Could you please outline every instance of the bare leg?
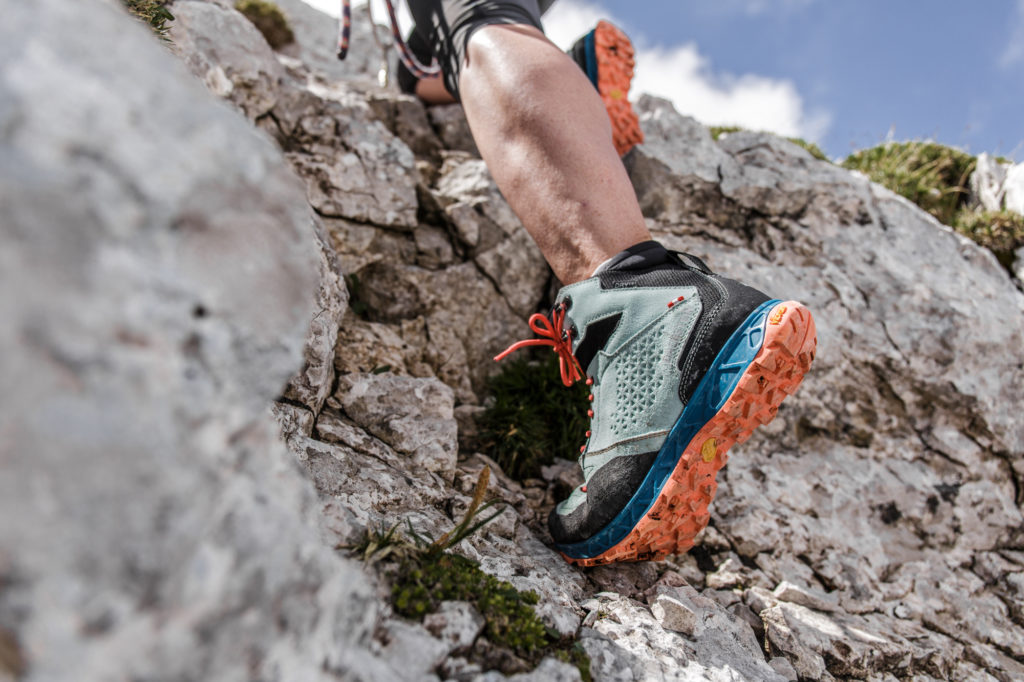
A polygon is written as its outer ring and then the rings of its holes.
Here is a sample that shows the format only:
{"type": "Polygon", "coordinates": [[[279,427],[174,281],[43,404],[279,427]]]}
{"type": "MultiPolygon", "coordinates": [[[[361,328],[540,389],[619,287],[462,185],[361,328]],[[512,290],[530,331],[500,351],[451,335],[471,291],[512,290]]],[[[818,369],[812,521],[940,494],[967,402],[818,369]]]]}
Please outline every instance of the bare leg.
{"type": "Polygon", "coordinates": [[[463,106],[478,147],[497,184],[563,284],[570,284],[586,278],[604,261],[624,249],[650,237],[628,177],[613,144],[609,119],[598,93],[577,65],[534,27],[522,25],[490,25],[473,33],[459,83],[463,106]]]}
{"type": "Polygon", "coordinates": [[[417,97],[427,104],[435,105],[456,103],[455,99],[448,91],[444,84],[443,78],[425,78],[417,81],[416,86],[415,93],[417,97]]]}

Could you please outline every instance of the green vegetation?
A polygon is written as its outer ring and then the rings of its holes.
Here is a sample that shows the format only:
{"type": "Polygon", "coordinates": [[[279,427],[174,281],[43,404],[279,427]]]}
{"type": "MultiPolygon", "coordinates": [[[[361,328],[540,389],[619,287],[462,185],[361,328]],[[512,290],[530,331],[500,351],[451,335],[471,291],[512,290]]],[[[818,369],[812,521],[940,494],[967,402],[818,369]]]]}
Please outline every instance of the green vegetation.
{"type": "Polygon", "coordinates": [[[164,6],[169,0],[120,0],[128,11],[150,26],[154,33],[162,40],[169,41],[167,35],[169,28],[166,23],[174,20],[174,15],[164,6]]]}
{"type": "Polygon", "coordinates": [[[963,210],[956,215],[952,227],[980,245],[991,250],[1003,266],[1009,269],[1013,265],[1015,251],[1024,245],[1024,216],[1009,211],[987,212],[979,212],[963,210]]]}
{"type": "Polygon", "coordinates": [[[356,273],[344,276],[349,293],[349,305],[355,315],[364,320],[368,319],[369,315],[369,307],[364,299],[362,282],[356,273]]]}
{"type": "Polygon", "coordinates": [[[587,387],[581,382],[567,388],[561,382],[557,354],[544,351],[534,351],[542,354],[543,361],[528,356],[507,362],[502,371],[488,382],[488,389],[494,400],[478,420],[480,446],[500,465],[505,473],[517,480],[540,476],[541,467],[552,463],[555,457],[572,458],[578,454],[589,421],[586,413],[589,407],[587,387]]]}
{"type": "Polygon", "coordinates": [[[713,139],[717,141],[721,136],[745,130],[737,126],[711,126],[709,129],[713,139]]]}
{"type": "MultiPolygon", "coordinates": [[[[470,602],[485,620],[484,635],[490,643],[511,653],[523,663],[534,667],[546,656],[550,655],[577,666],[584,680],[590,680],[589,659],[580,645],[572,638],[561,638],[557,632],[544,625],[533,609],[540,599],[535,592],[521,592],[508,583],[483,572],[475,561],[448,551],[494,518],[500,511],[479,519],[495,502],[483,502],[491,471],[485,467],[480,474],[471,503],[462,521],[451,530],[435,540],[417,533],[407,521],[408,538],[399,535],[397,525],[385,530],[368,532],[361,543],[348,548],[368,563],[387,563],[392,584],[391,598],[395,613],[417,621],[436,610],[442,601],[455,600],[470,602]]],[[[518,672],[513,666],[502,673],[518,672]]]]}
{"type": "Polygon", "coordinates": [[[968,180],[976,165],[976,159],[961,151],[938,144],[925,142],[903,142],[886,144],[854,153],[841,164],[846,168],[861,171],[872,180],[907,198],[947,225],[952,225],[956,214],[965,207],[969,195],[968,180]]]}
{"type": "Polygon", "coordinates": [[[986,212],[972,210],[967,204],[969,197],[969,179],[976,166],[976,158],[960,150],[929,142],[890,143],[854,153],[842,163],[845,168],[862,171],[872,180],[909,199],[938,219],[994,253],[999,261],[1008,269],[1012,266],[1015,250],[1024,245],[1024,217],[1008,211],[986,212]]]}
{"type": "Polygon", "coordinates": [[[236,0],[235,8],[249,19],[264,36],[270,46],[276,50],[295,41],[295,37],[286,17],[275,4],[266,0],[236,0]]]}
{"type": "MultiPolygon", "coordinates": [[[[804,149],[817,159],[825,161],[830,161],[824,153],[816,144],[807,141],[801,138],[793,137],[789,137],[788,140],[804,149]]],[[[743,131],[743,128],[736,126],[711,126],[709,130],[714,140],[718,140],[722,136],[737,132],[743,131]]]]}

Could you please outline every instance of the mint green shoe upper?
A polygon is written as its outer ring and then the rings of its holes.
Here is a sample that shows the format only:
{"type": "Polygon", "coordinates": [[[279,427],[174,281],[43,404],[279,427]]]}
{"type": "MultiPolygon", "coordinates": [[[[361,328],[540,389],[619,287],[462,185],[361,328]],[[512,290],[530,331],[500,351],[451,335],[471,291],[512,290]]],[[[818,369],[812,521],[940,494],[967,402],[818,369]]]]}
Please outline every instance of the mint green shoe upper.
{"type": "MultiPolygon", "coordinates": [[[[555,306],[568,303],[564,328],[572,330],[572,349],[581,363],[586,376],[592,379],[593,413],[590,436],[580,460],[586,482],[599,469],[615,458],[658,451],[684,408],[679,395],[679,359],[701,313],[701,301],[694,286],[602,289],[599,276],[563,288],[558,295],[555,306]],[[599,348],[590,360],[587,356],[589,346],[599,348]]],[[[558,506],[558,514],[568,514],[586,499],[585,483],[558,506]]]]}

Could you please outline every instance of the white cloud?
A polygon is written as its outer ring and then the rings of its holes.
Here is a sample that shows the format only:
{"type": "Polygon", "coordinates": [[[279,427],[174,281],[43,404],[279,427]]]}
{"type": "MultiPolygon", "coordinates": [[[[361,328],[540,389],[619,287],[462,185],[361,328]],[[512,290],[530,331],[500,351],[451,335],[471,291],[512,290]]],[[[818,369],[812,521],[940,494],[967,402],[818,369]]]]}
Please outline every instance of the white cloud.
{"type": "Polygon", "coordinates": [[[670,99],[679,111],[708,124],[735,125],[754,130],[764,130],[787,136],[799,136],[814,141],[822,140],[832,119],[826,112],[806,113],[802,98],[792,82],[752,74],[736,75],[712,73],[708,60],[699,53],[696,44],[687,44],[680,47],[639,49],[634,87],[637,92],[645,92],[670,99]]]}
{"type": "MultiPolygon", "coordinates": [[[[822,140],[832,120],[828,112],[808,112],[796,87],[791,81],[750,74],[736,75],[714,72],[710,62],[693,43],[673,47],[645,46],[641,35],[633,34],[637,46],[636,73],[632,95],[645,92],[670,99],[680,112],[694,117],[707,124],[722,125],[735,125],[755,130],[764,130],[787,136],[800,136],[812,141],[822,140]]],[[[604,17],[621,26],[625,25],[599,6],[574,0],[560,0],[543,19],[547,35],[560,47],[566,48],[604,17]]],[[[787,4],[805,4],[814,0],[786,0],[787,4]]],[[[758,5],[761,0],[742,0],[752,7],[758,5]]]]}
{"type": "Polygon", "coordinates": [[[573,0],[558,0],[547,13],[543,15],[542,20],[547,37],[554,43],[563,49],[567,49],[580,37],[594,28],[598,21],[602,19],[610,20],[620,26],[624,26],[623,22],[601,7],[573,0]]]}
{"type": "Polygon", "coordinates": [[[1010,39],[1003,52],[1000,58],[1000,66],[1006,68],[1020,63],[1024,63],[1024,0],[1017,0],[1013,19],[1014,25],[1011,31],[1010,39]]]}

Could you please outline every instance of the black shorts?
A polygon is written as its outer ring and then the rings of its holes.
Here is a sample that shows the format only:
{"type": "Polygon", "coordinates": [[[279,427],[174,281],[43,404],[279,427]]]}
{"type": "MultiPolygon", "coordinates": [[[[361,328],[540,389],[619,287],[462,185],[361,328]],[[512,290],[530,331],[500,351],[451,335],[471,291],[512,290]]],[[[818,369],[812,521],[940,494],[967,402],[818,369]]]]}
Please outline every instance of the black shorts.
{"type": "MultiPolygon", "coordinates": [[[[543,30],[540,17],[553,4],[554,0],[408,0],[416,26],[408,41],[409,48],[423,64],[429,64],[435,57],[441,66],[446,88],[458,99],[458,80],[470,37],[478,28],[495,24],[527,24],[543,30]]],[[[398,83],[404,92],[413,93],[418,79],[399,60],[398,83]]]]}

